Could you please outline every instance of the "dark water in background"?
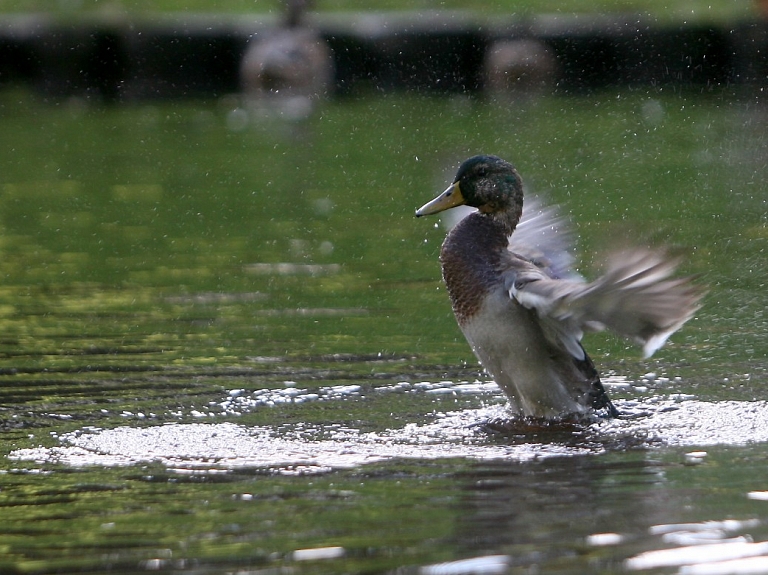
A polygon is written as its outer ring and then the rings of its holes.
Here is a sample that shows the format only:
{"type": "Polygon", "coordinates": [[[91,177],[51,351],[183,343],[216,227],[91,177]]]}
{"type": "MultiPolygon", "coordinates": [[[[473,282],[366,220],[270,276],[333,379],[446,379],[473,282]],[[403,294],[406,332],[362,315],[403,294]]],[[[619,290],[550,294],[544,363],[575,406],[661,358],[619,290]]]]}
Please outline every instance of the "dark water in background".
{"type": "Polygon", "coordinates": [[[0,107],[0,572],[148,571],[276,573],[357,572],[460,573],[767,572],[768,502],[765,282],[766,264],[765,114],[762,108],[724,95],[696,96],[618,93],[499,106],[471,100],[399,97],[333,102],[301,125],[242,111],[235,100],[93,109],[76,102],[44,104],[23,93],[2,92],[0,107]],[[481,424],[503,414],[504,399],[480,372],[454,321],[439,279],[437,252],[444,233],[433,221],[412,219],[413,210],[443,188],[461,159],[478,152],[496,153],[515,162],[529,187],[563,205],[580,231],[583,272],[589,276],[599,264],[599,252],[621,241],[667,244],[686,255],[685,271],[699,273],[711,289],[700,314],[651,360],[611,336],[590,336],[585,343],[628,419],[585,429],[532,429],[498,436],[481,424]],[[739,565],[714,561],[753,554],[739,565]]]}

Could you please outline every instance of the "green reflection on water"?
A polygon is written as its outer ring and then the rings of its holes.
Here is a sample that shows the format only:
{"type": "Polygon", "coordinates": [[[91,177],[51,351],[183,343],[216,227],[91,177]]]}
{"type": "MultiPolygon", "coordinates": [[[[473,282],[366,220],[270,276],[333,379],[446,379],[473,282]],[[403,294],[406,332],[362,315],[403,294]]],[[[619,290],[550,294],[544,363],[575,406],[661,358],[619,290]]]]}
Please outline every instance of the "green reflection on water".
{"type": "MultiPolygon", "coordinates": [[[[601,368],[634,378],[651,370],[683,378],[668,391],[694,393],[704,399],[764,397],[766,344],[763,303],[766,239],[764,113],[723,94],[700,96],[619,93],[501,105],[461,98],[389,97],[327,103],[307,124],[287,125],[253,115],[244,130],[227,123],[236,101],[91,108],[73,102],[50,105],[13,92],[1,92],[0,107],[0,454],[22,446],[55,445],[59,434],[86,426],[144,425],[189,419],[232,388],[282,387],[290,379],[307,388],[353,383],[363,386],[362,396],[344,402],[278,406],[249,412],[236,421],[249,425],[336,422],[371,432],[419,421],[427,414],[499,400],[473,397],[369,395],[372,382],[475,379],[479,370],[454,321],[439,279],[437,252],[444,233],[431,222],[413,220],[413,210],[444,187],[460,160],[481,150],[514,160],[530,187],[565,205],[581,234],[582,270],[588,275],[599,262],[591,253],[623,240],[669,244],[687,254],[686,271],[699,273],[712,290],[701,313],[655,359],[645,362],[623,342],[601,335],[585,342],[601,368]]],[[[274,565],[295,548],[342,544],[350,555],[327,571],[380,570],[456,557],[450,537],[457,511],[454,495],[465,462],[389,464],[316,478],[274,477],[262,470],[229,476],[179,477],[159,468],[68,470],[54,466],[26,464],[34,473],[6,473],[19,465],[4,460],[0,477],[0,549],[9,571],[36,572],[110,565],[126,570],[152,558],[197,561],[205,565],[274,565]]],[[[638,456],[616,456],[628,465],[638,456]]]]}
{"type": "Polygon", "coordinates": [[[158,560],[163,568],[215,570],[217,564],[254,568],[290,562],[293,549],[343,545],[349,556],[324,570],[317,562],[305,572],[334,572],[339,569],[357,571],[366,563],[392,568],[417,558],[439,558],[442,552],[436,542],[449,535],[454,512],[449,504],[453,488],[447,478],[423,476],[423,470],[402,464],[391,467],[385,476],[338,474],[308,479],[283,478],[248,470],[226,475],[171,475],[159,467],[125,470],[54,471],[52,475],[6,475],[0,500],[4,524],[0,528],[3,550],[0,566],[24,572],[76,571],[100,566],[118,571],[141,571],[142,562],[158,560]],[[380,523],[397,517],[398,528],[385,535],[380,523]]]}

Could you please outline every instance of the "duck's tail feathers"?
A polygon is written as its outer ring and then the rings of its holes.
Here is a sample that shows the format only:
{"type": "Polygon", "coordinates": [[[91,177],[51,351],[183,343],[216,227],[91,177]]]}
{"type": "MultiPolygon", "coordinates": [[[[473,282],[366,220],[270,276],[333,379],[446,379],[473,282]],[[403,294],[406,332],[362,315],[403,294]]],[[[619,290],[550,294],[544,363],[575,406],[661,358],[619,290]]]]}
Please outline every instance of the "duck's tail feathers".
{"type": "Polygon", "coordinates": [[[601,413],[607,417],[618,417],[620,414],[611,401],[600,379],[600,376],[591,359],[582,349],[582,359],[574,359],[575,364],[579,370],[590,382],[590,389],[586,398],[587,404],[596,412],[601,413]]]}

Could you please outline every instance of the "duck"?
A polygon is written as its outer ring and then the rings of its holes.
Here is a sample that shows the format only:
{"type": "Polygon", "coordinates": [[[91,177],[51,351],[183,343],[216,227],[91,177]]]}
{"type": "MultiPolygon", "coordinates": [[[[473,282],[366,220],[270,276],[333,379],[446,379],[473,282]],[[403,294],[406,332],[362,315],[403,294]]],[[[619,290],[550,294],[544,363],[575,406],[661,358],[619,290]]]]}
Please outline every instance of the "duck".
{"type": "Polygon", "coordinates": [[[546,43],[530,38],[518,38],[516,39],[495,41],[488,47],[483,64],[483,84],[487,93],[502,101],[506,99],[523,99],[552,91],[557,77],[560,72],[557,60],[546,43]]]}
{"type": "Polygon", "coordinates": [[[475,209],[450,229],[439,251],[442,274],[457,323],[479,362],[506,395],[512,415],[526,419],[569,422],[621,416],[605,390],[597,368],[581,344],[584,332],[608,329],[642,346],[644,358],[650,357],[699,309],[704,292],[693,276],[673,277],[681,261],[664,250],[638,247],[620,249],[606,256],[602,275],[590,283],[573,270],[572,235],[566,221],[554,208],[542,208],[538,201],[523,209],[523,181],[515,166],[495,155],[475,155],[461,164],[450,186],[415,212],[417,217],[432,215],[463,205],[475,209]]]}
{"type": "Polygon", "coordinates": [[[305,15],[315,2],[311,0],[285,0],[285,15],[282,25],[270,33],[252,37],[240,63],[240,82],[245,101],[254,106],[265,104],[287,118],[299,120],[307,118],[314,110],[317,103],[329,96],[332,91],[335,68],[332,50],[320,34],[305,22],[305,15]]]}

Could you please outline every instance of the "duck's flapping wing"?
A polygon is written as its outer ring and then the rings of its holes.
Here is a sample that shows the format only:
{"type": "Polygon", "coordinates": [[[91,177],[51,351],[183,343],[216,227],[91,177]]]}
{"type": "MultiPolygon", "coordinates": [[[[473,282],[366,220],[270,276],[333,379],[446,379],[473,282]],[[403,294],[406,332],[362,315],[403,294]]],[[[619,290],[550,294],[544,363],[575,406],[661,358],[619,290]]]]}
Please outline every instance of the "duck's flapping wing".
{"type": "Polygon", "coordinates": [[[546,332],[554,333],[565,347],[578,359],[572,339],[579,340],[583,330],[596,330],[609,329],[642,345],[646,357],[651,355],[699,309],[703,290],[693,282],[691,277],[671,278],[680,261],[659,252],[639,248],[613,253],[607,260],[604,274],[592,283],[554,279],[535,266],[511,259],[505,271],[505,286],[511,296],[525,307],[536,311],[546,332]]]}
{"type": "Polygon", "coordinates": [[[561,279],[580,280],[581,276],[572,269],[576,239],[568,218],[564,217],[556,205],[546,205],[535,194],[526,197],[521,219],[514,232],[510,237],[509,250],[534,263],[552,277],[561,279]]]}

